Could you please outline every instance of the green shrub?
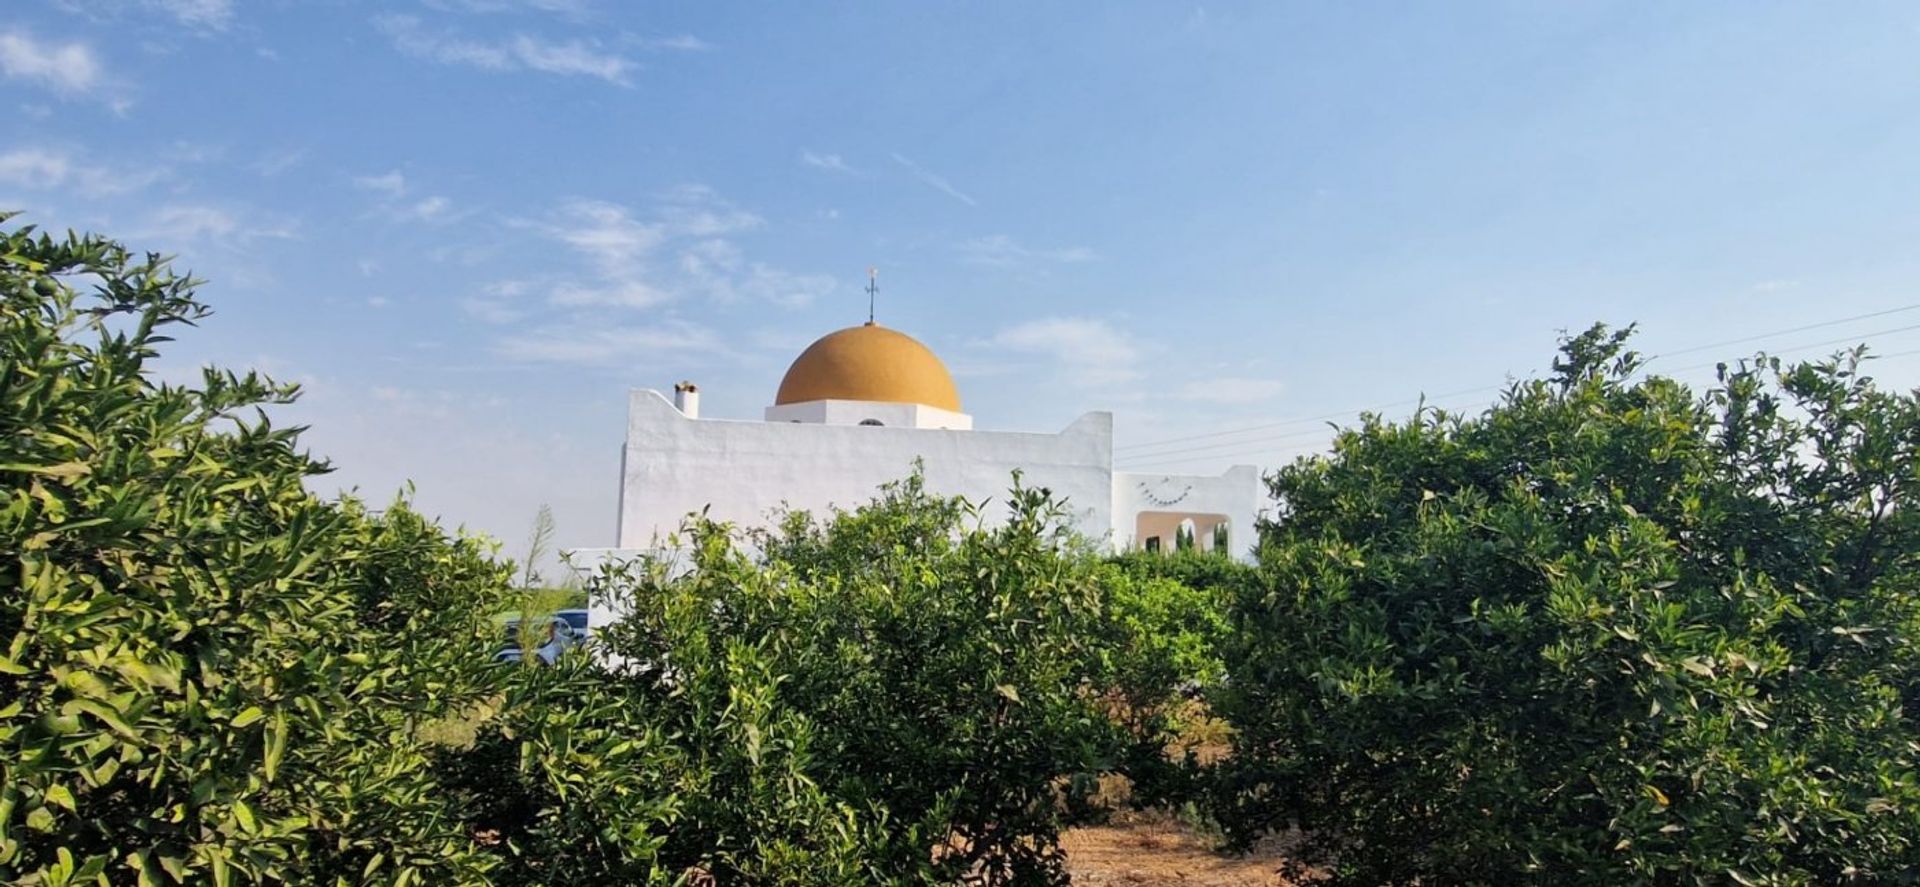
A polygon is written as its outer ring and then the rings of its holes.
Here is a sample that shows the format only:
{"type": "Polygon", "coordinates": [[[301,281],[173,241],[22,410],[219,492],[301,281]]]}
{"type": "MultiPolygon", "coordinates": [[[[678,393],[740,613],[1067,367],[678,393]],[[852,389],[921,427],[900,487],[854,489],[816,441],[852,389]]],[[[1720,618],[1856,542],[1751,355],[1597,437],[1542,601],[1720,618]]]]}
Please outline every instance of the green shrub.
{"type": "Polygon", "coordinates": [[[1100,578],[1108,630],[1099,649],[1108,673],[1107,681],[1131,709],[1145,711],[1163,707],[1173,699],[1199,695],[1219,685],[1226,671],[1218,650],[1227,633],[1228,587],[1216,585],[1189,585],[1162,575],[1118,567],[1102,571],[1100,578]]]}
{"type": "Polygon", "coordinates": [[[1222,555],[1188,550],[1169,554],[1134,552],[1113,559],[1101,576],[1105,621],[1098,649],[1104,671],[1101,680],[1114,714],[1127,731],[1130,742],[1118,769],[1131,779],[1131,799],[1136,806],[1179,806],[1199,800],[1207,775],[1194,745],[1218,744],[1207,730],[1217,726],[1207,706],[1226,676],[1221,651],[1229,630],[1228,611],[1236,587],[1252,580],[1253,569],[1222,555]]]}
{"type": "Polygon", "coordinates": [[[1920,772],[1916,768],[1916,640],[1920,640],[1920,518],[1915,455],[1920,443],[1920,406],[1913,395],[1882,392],[1859,372],[1858,356],[1783,369],[1774,361],[1723,373],[1721,386],[1701,398],[1667,378],[1639,378],[1624,335],[1597,328],[1568,342],[1551,380],[1515,384],[1498,406],[1473,418],[1426,409],[1400,425],[1373,419],[1339,435],[1333,456],[1299,461],[1270,479],[1282,512],[1268,534],[1264,581],[1238,595],[1225,710],[1241,733],[1224,781],[1220,818],[1241,840],[1294,819],[1316,831],[1344,879],[1356,883],[1818,883],[1911,881],[1920,869],[1920,772]]]}
{"type": "Polygon", "coordinates": [[[479,541],[449,538],[400,503],[382,513],[313,498],[302,483],[326,468],[295,449],[297,429],[274,428],[256,407],[289,401],[295,390],[258,377],[207,370],[199,387],[153,383],[147,368],[167,334],[206,316],[189,279],[173,275],[158,256],[136,259],[117,244],[91,236],[56,240],[16,227],[0,236],[0,545],[6,561],[0,575],[0,880],[22,883],[212,881],[374,882],[473,880],[490,860],[474,850],[428,773],[431,725],[488,694],[482,669],[489,632],[484,615],[508,579],[479,541]]]}
{"type": "Polygon", "coordinates": [[[692,563],[679,573],[658,562],[616,567],[593,585],[631,615],[598,631],[608,654],[649,667],[608,676],[650,725],[677,739],[688,781],[675,826],[659,850],[679,870],[696,866],[726,882],[778,879],[776,862],[810,874],[794,882],[843,883],[898,879],[950,881],[967,874],[995,882],[1048,883],[1064,878],[1057,840],[1056,782],[1067,776],[1109,768],[1118,737],[1092,697],[1100,603],[1094,561],[1072,550],[1055,505],[1041,492],[1015,489],[1007,525],[981,530],[970,505],[926,493],[917,476],[891,486],[872,504],[819,521],[797,514],[744,550],[728,527],[699,521],[688,529],[692,563]]]}
{"type": "Polygon", "coordinates": [[[587,657],[565,656],[554,667],[517,669],[498,716],[487,719],[471,747],[444,751],[436,770],[446,791],[466,814],[468,827],[500,862],[489,879],[500,885],[571,883],[667,884],[706,873],[724,883],[823,884],[879,882],[882,869],[871,862],[878,842],[868,819],[827,797],[809,778],[808,729],[796,714],[776,708],[776,680],[749,649],[725,652],[714,673],[667,689],[648,679],[623,680],[604,672],[587,657]]]}

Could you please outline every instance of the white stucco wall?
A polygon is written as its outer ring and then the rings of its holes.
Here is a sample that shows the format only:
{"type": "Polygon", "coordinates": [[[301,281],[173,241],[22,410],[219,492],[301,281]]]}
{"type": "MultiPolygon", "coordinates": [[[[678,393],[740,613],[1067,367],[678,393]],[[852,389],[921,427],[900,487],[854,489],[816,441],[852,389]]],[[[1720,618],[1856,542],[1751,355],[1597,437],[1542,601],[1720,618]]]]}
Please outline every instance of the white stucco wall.
{"type": "Polygon", "coordinates": [[[864,422],[875,421],[886,427],[960,429],[972,429],[972,416],[921,404],[903,403],[884,403],[828,399],[767,407],[763,417],[769,422],[794,422],[820,424],[860,425],[864,422]]]}
{"type": "Polygon", "coordinates": [[[1030,487],[1046,487],[1065,500],[1076,526],[1097,539],[1113,527],[1112,416],[1104,412],[1088,413],[1058,434],[950,430],[760,421],[696,420],[687,418],[657,391],[637,390],[630,393],[617,544],[622,549],[652,548],[676,530],[688,514],[706,508],[711,518],[756,526],[783,505],[822,513],[831,506],[854,507],[871,499],[881,484],[908,476],[917,457],[923,459],[928,486],[939,493],[992,501],[985,510],[989,520],[1003,520],[1005,496],[1017,467],[1030,487]]]}
{"type": "MultiPolygon", "coordinates": [[[[1256,523],[1267,503],[1258,468],[1240,464],[1217,476],[1145,474],[1117,472],[1112,475],[1112,513],[1115,517],[1113,538],[1117,548],[1139,547],[1136,537],[1138,516],[1143,513],[1175,515],[1225,515],[1228,521],[1229,544],[1235,557],[1251,559],[1257,547],[1256,523]]],[[[1196,524],[1212,524],[1197,519],[1196,524]]],[[[1164,545],[1171,549],[1170,538],[1164,545]]]]}

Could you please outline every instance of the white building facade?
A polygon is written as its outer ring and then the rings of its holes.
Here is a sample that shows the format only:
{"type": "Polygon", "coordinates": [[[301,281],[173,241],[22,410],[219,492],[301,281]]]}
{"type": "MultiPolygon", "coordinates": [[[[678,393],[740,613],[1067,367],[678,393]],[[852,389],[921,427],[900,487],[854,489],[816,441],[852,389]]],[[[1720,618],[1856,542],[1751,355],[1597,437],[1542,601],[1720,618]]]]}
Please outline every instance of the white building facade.
{"type": "Polygon", "coordinates": [[[946,368],[928,348],[902,333],[870,323],[832,333],[811,345],[791,366],[774,401],[759,422],[701,418],[696,387],[687,382],[677,386],[672,399],[654,390],[631,391],[621,473],[617,551],[580,551],[589,560],[668,547],[668,539],[693,512],[745,526],[765,525],[783,508],[825,513],[835,507],[851,509],[871,500],[883,483],[904,478],[918,461],[930,491],[986,503],[986,517],[999,520],[1016,469],[1027,486],[1048,488],[1062,501],[1078,531],[1119,551],[1139,548],[1172,550],[1184,534],[1202,551],[1223,547],[1238,558],[1250,559],[1256,543],[1255,525],[1264,503],[1261,478],[1254,466],[1237,466],[1218,476],[1132,474],[1113,471],[1112,413],[1090,411],[1057,434],[974,430],[946,368]]]}

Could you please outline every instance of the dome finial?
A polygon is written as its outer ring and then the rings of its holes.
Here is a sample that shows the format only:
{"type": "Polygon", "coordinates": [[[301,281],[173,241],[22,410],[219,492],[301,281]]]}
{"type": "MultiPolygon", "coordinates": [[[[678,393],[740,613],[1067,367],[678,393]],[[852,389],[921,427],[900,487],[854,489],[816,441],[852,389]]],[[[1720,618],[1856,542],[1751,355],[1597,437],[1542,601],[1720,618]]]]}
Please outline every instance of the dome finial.
{"type": "Polygon", "coordinates": [[[866,291],[869,296],[869,317],[866,325],[875,325],[874,309],[878,291],[877,280],[877,267],[870,267],[868,271],[869,275],[869,282],[866,291]]]}

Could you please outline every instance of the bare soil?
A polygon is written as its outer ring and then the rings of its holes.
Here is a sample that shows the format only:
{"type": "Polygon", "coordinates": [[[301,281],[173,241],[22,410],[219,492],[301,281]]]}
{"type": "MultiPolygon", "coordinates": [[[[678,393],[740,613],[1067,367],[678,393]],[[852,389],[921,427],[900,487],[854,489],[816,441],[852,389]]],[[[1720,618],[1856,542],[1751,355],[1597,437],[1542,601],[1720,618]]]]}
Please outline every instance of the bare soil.
{"type": "Polygon", "coordinates": [[[1298,841],[1289,836],[1277,836],[1262,842],[1250,854],[1239,856],[1215,852],[1213,839],[1197,834],[1167,813],[1151,812],[1117,813],[1107,825],[1075,828],[1066,832],[1062,839],[1073,884],[1100,887],[1123,885],[1204,885],[1222,887],[1298,887],[1319,879],[1311,872],[1291,878],[1286,873],[1294,870],[1288,850],[1298,841]]]}

